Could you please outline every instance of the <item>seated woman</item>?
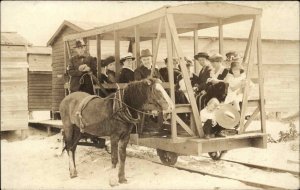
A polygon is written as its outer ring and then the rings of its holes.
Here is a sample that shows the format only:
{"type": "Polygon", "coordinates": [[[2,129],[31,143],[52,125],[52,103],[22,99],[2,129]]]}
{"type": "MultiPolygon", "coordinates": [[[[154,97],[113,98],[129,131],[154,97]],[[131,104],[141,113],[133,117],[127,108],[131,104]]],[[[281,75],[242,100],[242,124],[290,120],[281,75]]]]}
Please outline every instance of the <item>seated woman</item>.
{"type": "Polygon", "coordinates": [[[134,81],[134,76],[133,65],[135,58],[131,55],[133,54],[129,53],[127,54],[121,58],[120,62],[123,66],[120,73],[119,80],[118,82],[121,83],[128,83],[134,81]]]}
{"type": "Polygon", "coordinates": [[[114,92],[116,91],[113,89],[104,89],[104,86],[103,88],[102,84],[109,83],[115,83],[115,70],[114,72],[115,64],[115,57],[113,56],[108,56],[108,57],[102,60],[101,61],[101,73],[99,79],[98,78],[100,85],[99,83],[100,87],[99,96],[104,97],[105,97],[114,92]]]}
{"type": "MultiPolygon", "coordinates": [[[[230,70],[225,80],[229,85],[228,92],[227,96],[225,100],[225,104],[230,103],[234,105],[237,110],[240,110],[240,103],[242,102],[244,89],[246,85],[246,75],[239,62],[233,62],[232,61],[230,70]]],[[[250,88],[252,85],[251,80],[250,82],[250,88]]]]}
{"type": "Polygon", "coordinates": [[[213,54],[209,59],[213,68],[212,74],[210,78],[207,79],[207,83],[210,83],[215,84],[220,82],[224,82],[224,80],[226,77],[229,71],[229,69],[227,69],[223,66],[222,61],[223,63],[223,59],[222,55],[218,54],[213,54]]]}

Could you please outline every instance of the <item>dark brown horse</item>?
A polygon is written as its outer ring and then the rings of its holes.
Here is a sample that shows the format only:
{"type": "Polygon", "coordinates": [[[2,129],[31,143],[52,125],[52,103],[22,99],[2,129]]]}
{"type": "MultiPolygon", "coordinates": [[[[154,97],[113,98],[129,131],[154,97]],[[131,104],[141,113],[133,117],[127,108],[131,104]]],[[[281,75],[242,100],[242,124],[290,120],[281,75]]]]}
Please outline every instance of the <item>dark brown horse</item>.
{"type": "Polygon", "coordinates": [[[163,88],[160,81],[156,79],[146,79],[141,81],[129,83],[123,92],[123,97],[119,96],[117,92],[105,98],[94,98],[89,101],[81,112],[80,119],[78,114],[78,110],[81,106],[83,101],[89,94],[82,92],[74,92],[64,98],[60,105],[60,112],[63,124],[63,131],[65,142],[65,148],[68,152],[70,177],[72,178],[77,176],[75,161],[75,152],[77,144],[80,139],[82,132],[97,136],[110,136],[111,142],[111,150],[112,168],[116,168],[118,161],[118,157],[120,162],[118,175],[120,183],[125,183],[126,181],[124,169],[126,156],[126,148],[130,137],[130,133],[135,122],[139,122],[139,112],[144,111],[155,110],[159,111],[166,110],[172,110],[174,106],[171,100],[163,88]]]}

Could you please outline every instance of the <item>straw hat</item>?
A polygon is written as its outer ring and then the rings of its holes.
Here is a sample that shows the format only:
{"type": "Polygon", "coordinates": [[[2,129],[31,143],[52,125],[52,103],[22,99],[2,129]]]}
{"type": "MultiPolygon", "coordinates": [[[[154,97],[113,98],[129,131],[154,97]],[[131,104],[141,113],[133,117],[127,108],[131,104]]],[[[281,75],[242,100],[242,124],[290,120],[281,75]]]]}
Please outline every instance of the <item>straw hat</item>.
{"type": "Polygon", "coordinates": [[[216,116],[216,120],[219,125],[224,128],[229,129],[233,128],[238,124],[240,119],[240,115],[238,111],[235,107],[230,104],[221,104],[215,114],[216,116]]]}
{"type": "Polygon", "coordinates": [[[123,65],[123,63],[126,59],[130,59],[135,60],[135,57],[133,57],[132,52],[131,54],[130,52],[122,56],[121,61],[120,59],[120,63],[122,63],[123,65]]]}

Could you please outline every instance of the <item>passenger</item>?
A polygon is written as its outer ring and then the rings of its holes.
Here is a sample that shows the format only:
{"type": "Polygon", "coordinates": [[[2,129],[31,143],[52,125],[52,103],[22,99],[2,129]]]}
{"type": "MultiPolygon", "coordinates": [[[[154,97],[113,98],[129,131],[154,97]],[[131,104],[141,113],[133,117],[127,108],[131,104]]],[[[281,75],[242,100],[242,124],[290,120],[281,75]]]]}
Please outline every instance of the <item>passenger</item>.
{"type": "Polygon", "coordinates": [[[120,73],[119,79],[119,83],[128,83],[134,81],[134,76],[133,65],[133,61],[136,59],[131,55],[133,54],[129,53],[127,54],[121,58],[120,62],[123,66],[120,73]]]}
{"type": "MultiPolygon", "coordinates": [[[[137,81],[139,81],[146,78],[149,78],[151,74],[152,64],[152,55],[149,49],[146,49],[141,51],[141,59],[142,65],[135,70],[134,73],[134,79],[137,81]]],[[[163,80],[157,68],[156,67],[153,74],[153,78],[157,78],[163,81],[163,80]]]]}
{"type": "Polygon", "coordinates": [[[81,91],[86,92],[92,95],[96,94],[95,93],[95,90],[93,84],[97,81],[93,80],[96,79],[97,71],[97,64],[94,58],[90,56],[90,55],[86,53],[86,46],[85,42],[81,39],[75,41],[75,50],[77,53],[77,55],[73,56],[69,61],[67,68],[67,73],[69,74],[70,78],[70,93],[78,91],[81,91]]]}
{"type": "Polygon", "coordinates": [[[224,63],[223,64],[223,65],[225,68],[230,69],[231,65],[231,63],[235,61],[239,61],[240,58],[237,52],[235,51],[228,51],[230,52],[226,53],[226,59],[224,63]]]}
{"type": "Polygon", "coordinates": [[[193,81],[197,84],[194,84],[198,89],[199,92],[201,92],[206,89],[207,84],[207,79],[212,77],[212,71],[213,69],[209,61],[209,56],[208,54],[204,52],[200,52],[194,56],[195,62],[196,63],[198,62],[202,67],[202,68],[199,73],[199,75],[195,81],[193,81]]]}
{"type": "Polygon", "coordinates": [[[216,111],[219,105],[220,105],[219,101],[215,98],[213,98],[209,100],[206,107],[200,111],[201,123],[202,121],[203,127],[203,131],[206,139],[207,139],[217,136],[221,137],[225,137],[226,136],[219,132],[223,129],[223,128],[218,125],[216,121],[216,111]]]}
{"type": "MultiPolygon", "coordinates": [[[[236,109],[239,110],[240,110],[240,103],[242,102],[244,89],[246,84],[246,75],[239,62],[233,62],[232,61],[230,70],[226,78],[225,77],[225,82],[229,83],[228,93],[226,98],[225,100],[225,104],[229,103],[233,104],[236,109]]],[[[250,88],[252,86],[251,82],[250,84],[250,88]]]]}
{"type": "Polygon", "coordinates": [[[223,65],[223,59],[222,55],[218,54],[213,54],[209,59],[213,68],[213,70],[211,78],[208,78],[207,83],[210,83],[215,84],[220,82],[224,82],[224,80],[226,77],[229,71],[229,69],[226,69],[223,65]]]}
{"type": "Polygon", "coordinates": [[[115,82],[114,75],[114,71],[112,71],[115,64],[115,57],[113,56],[108,56],[108,57],[102,60],[101,63],[101,72],[100,76],[99,81],[101,84],[106,83],[113,83],[115,82]]]}
{"type": "MultiPolygon", "coordinates": [[[[165,60],[164,58],[165,66],[159,69],[159,72],[164,81],[165,82],[169,82],[168,69],[168,58],[166,58],[165,60]]],[[[173,58],[173,66],[174,80],[174,84],[177,84],[178,82],[178,77],[181,73],[178,67],[178,60],[175,58],[173,58]]]]}

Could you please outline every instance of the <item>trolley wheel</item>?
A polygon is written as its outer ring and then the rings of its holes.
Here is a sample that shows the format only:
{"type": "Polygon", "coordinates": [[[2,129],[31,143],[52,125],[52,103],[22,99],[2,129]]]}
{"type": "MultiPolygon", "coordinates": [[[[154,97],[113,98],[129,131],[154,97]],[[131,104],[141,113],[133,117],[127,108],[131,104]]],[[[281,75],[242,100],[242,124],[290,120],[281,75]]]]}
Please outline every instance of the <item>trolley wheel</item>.
{"type": "Polygon", "coordinates": [[[208,153],[210,157],[214,160],[220,160],[223,155],[228,151],[226,149],[225,151],[221,151],[211,152],[208,153]]]}
{"type": "Polygon", "coordinates": [[[178,157],[178,155],[176,153],[163,150],[159,149],[157,149],[157,153],[162,163],[168,166],[171,166],[176,164],[178,157]]]}

